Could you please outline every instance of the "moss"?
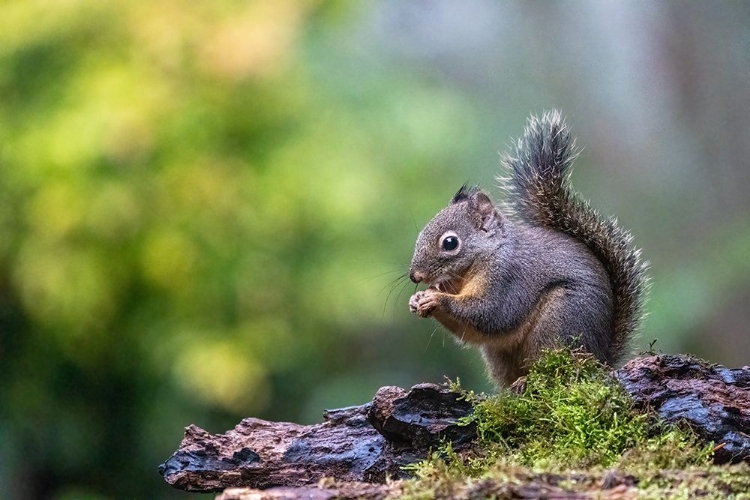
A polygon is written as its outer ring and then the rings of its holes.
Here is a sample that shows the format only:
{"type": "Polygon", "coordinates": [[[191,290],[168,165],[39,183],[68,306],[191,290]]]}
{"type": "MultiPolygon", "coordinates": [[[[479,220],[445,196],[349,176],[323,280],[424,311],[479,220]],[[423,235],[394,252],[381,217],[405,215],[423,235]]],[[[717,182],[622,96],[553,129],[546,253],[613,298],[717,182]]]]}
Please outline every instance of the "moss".
{"type": "Polygon", "coordinates": [[[563,464],[567,466],[585,466],[591,464],[608,466],[618,460],[622,453],[647,437],[648,429],[648,417],[633,412],[631,400],[618,383],[591,357],[579,354],[573,355],[564,351],[551,351],[537,363],[526,379],[526,389],[522,395],[502,394],[477,403],[472,420],[477,423],[481,443],[490,444],[498,443],[506,452],[515,454],[519,464],[533,466],[552,464],[563,464]]]}
{"type": "MultiPolygon", "coordinates": [[[[492,397],[462,391],[463,397],[473,402],[475,412],[462,422],[477,424],[478,438],[472,448],[458,452],[446,443],[429,458],[410,467],[415,479],[403,482],[401,497],[416,499],[449,498],[511,498],[529,496],[552,497],[570,492],[619,494],[629,498],[750,498],[750,474],[746,465],[724,467],[711,465],[712,445],[702,444],[691,430],[661,423],[650,413],[636,411],[629,396],[606,368],[588,355],[557,350],[547,353],[535,364],[525,382],[525,389],[520,395],[507,391],[492,397]]],[[[452,390],[461,391],[459,383],[453,383],[452,390]]]]}

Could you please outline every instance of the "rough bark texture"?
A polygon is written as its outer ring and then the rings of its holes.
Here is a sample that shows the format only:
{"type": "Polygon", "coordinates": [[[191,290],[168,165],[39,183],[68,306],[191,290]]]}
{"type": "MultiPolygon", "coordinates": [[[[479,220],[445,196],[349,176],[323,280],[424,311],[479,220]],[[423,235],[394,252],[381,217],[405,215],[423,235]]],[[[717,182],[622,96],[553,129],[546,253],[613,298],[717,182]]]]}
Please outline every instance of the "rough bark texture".
{"type": "MultiPolygon", "coordinates": [[[[213,435],[195,426],[187,427],[180,448],[158,469],[167,482],[179,489],[204,492],[228,489],[219,498],[223,500],[306,498],[315,499],[346,498],[383,498],[389,494],[398,494],[397,485],[385,483],[386,478],[404,477],[403,466],[422,458],[443,439],[451,440],[457,450],[468,445],[475,436],[476,428],[457,425],[457,420],[471,412],[471,406],[443,386],[420,384],[408,391],[395,387],[382,387],[369,404],[326,412],[322,424],[306,426],[247,418],[225,434],[213,435]]],[[[688,356],[653,355],[634,359],[614,373],[639,405],[652,408],[667,422],[687,422],[706,440],[716,443],[716,462],[750,461],[750,368],[732,369],[706,363],[688,356]]],[[[487,493],[503,498],[532,498],[541,495],[558,498],[579,498],[578,494],[560,489],[556,484],[538,482],[527,484],[486,485],[487,493]]],[[[609,493],[631,487],[622,480],[612,482],[609,493]]]]}
{"type": "Polygon", "coordinates": [[[656,411],[661,418],[668,422],[686,422],[707,442],[712,441],[717,445],[714,457],[717,463],[746,461],[750,464],[750,368],[729,369],[720,365],[712,365],[691,356],[654,355],[634,359],[615,372],[618,378],[640,407],[648,407],[656,411]]]}
{"type": "Polygon", "coordinates": [[[215,500],[295,500],[299,499],[312,500],[356,499],[361,500],[380,500],[389,495],[397,496],[401,491],[397,485],[393,484],[389,485],[358,482],[345,482],[324,481],[316,485],[296,487],[276,487],[264,490],[248,488],[231,488],[223,491],[215,500]]]}
{"type": "Polygon", "coordinates": [[[379,390],[370,404],[342,409],[327,411],[321,424],[306,426],[290,423],[279,423],[247,418],[225,434],[213,435],[194,425],[187,427],[180,448],[158,469],[167,482],[177,488],[190,491],[215,491],[230,487],[245,486],[263,489],[278,486],[300,486],[314,484],[322,478],[331,477],[343,481],[382,483],[388,477],[397,478],[406,476],[402,467],[425,457],[430,447],[436,447],[443,438],[451,439],[457,448],[469,443],[476,433],[472,426],[457,426],[457,420],[471,412],[471,405],[444,387],[432,384],[420,384],[407,391],[397,387],[384,387],[379,390]]]}
{"type": "MultiPolygon", "coordinates": [[[[524,484],[513,481],[501,482],[493,480],[478,480],[468,488],[458,492],[446,492],[445,498],[460,499],[483,499],[488,498],[521,500],[528,499],[575,500],[589,500],[593,498],[617,500],[636,498],[633,487],[634,481],[632,477],[610,473],[596,480],[596,484],[588,486],[596,488],[595,496],[589,491],[571,491],[559,486],[562,482],[577,481],[588,481],[588,478],[562,476],[550,474],[529,476],[516,479],[524,484]]],[[[216,500],[295,500],[299,499],[314,500],[342,500],[346,499],[367,500],[382,500],[387,497],[396,498],[405,493],[400,484],[343,483],[332,481],[324,481],[317,485],[293,488],[287,487],[279,487],[262,490],[247,488],[233,488],[225,490],[216,500]]]]}

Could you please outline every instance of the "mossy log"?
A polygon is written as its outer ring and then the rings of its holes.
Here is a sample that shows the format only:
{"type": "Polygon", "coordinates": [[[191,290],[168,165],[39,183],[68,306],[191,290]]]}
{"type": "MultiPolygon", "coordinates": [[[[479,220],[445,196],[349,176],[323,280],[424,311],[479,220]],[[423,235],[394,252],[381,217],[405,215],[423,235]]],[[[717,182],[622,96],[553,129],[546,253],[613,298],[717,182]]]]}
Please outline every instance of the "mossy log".
{"type": "MultiPolygon", "coordinates": [[[[446,387],[433,384],[419,384],[408,391],[395,387],[382,387],[368,404],[324,412],[324,423],[308,426],[247,418],[225,434],[213,435],[195,426],[187,427],[180,448],[158,469],[167,482],[178,489],[206,492],[225,490],[222,500],[276,498],[381,498],[394,493],[395,484],[386,484],[386,479],[405,477],[403,466],[423,458],[443,440],[452,441],[455,450],[468,446],[475,437],[475,427],[457,425],[458,420],[472,411],[472,406],[446,387]]],[[[715,443],[716,463],[750,461],[750,368],[734,369],[709,364],[689,356],[651,355],[634,359],[614,373],[639,406],[653,410],[665,421],[690,425],[703,440],[715,443]]],[[[503,485],[515,489],[512,494],[519,498],[553,494],[565,498],[575,498],[549,481],[525,486],[503,485]]],[[[609,488],[625,487],[626,478],[611,477],[609,488]]]]}

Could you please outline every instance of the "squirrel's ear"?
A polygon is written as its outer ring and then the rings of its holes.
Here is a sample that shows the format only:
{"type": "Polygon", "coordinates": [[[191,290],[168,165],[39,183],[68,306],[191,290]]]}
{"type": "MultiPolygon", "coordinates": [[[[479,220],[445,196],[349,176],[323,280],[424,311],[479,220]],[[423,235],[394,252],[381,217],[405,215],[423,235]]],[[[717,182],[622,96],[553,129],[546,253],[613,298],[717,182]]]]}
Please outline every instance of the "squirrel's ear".
{"type": "Polygon", "coordinates": [[[475,216],[478,228],[484,231],[488,231],[497,227],[501,224],[501,217],[490,198],[484,193],[479,191],[472,194],[468,199],[470,212],[475,216]]]}

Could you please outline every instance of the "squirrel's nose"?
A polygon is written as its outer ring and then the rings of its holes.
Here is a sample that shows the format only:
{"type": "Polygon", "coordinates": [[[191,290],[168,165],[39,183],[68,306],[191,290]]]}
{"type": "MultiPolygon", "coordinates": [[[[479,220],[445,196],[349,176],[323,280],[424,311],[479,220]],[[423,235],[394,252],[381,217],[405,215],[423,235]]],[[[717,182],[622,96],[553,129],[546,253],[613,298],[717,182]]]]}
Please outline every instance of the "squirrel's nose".
{"type": "Polygon", "coordinates": [[[416,283],[420,283],[424,279],[424,275],[418,271],[410,270],[409,276],[412,282],[416,283]]]}

